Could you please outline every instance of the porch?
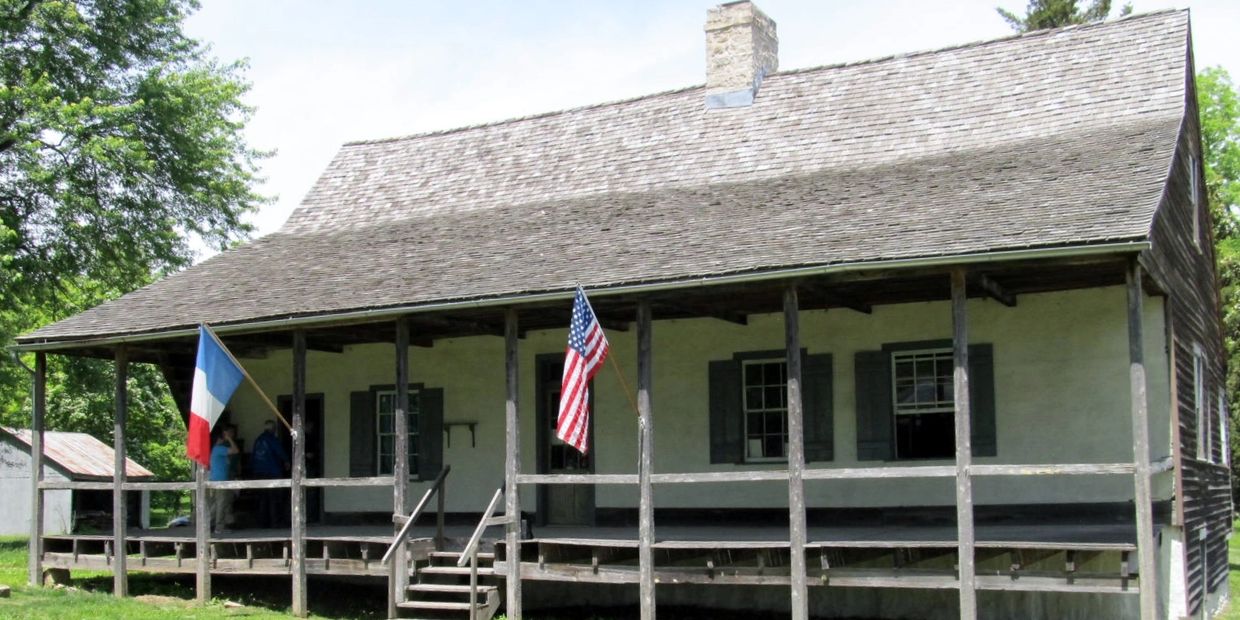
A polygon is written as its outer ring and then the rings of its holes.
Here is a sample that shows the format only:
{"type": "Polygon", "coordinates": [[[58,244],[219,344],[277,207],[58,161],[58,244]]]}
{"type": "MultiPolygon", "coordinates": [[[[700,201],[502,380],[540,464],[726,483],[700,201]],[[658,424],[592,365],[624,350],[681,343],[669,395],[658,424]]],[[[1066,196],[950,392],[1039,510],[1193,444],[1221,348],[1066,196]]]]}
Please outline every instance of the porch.
{"type": "MultiPolygon", "coordinates": [[[[1153,587],[1160,524],[1174,520],[1169,495],[1151,496],[1151,477],[1167,482],[1175,465],[1169,438],[1160,439],[1151,463],[1144,374],[1123,375],[1121,386],[1098,397],[1106,406],[1107,449],[1085,454],[1038,443],[974,461],[968,398],[956,399],[947,416],[951,456],[917,460],[851,455],[826,463],[801,442],[831,437],[832,429],[806,424],[814,383],[802,384],[802,314],[816,328],[811,353],[835,337],[822,317],[827,307],[857,323],[873,320],[877,306],[935,302],[949,313],[926,321],[951,332],[943,357],[954,372],[954,393],[969,394],[968,304],[987,300],[989,315],[1014,314],[1018,294],[1105,289],[1127,320],[1132,365],[1143,370],[1143,286],[1158,286],[1133,260],[1101,252],[1096,256],[986,268],[930,268],[898,274],[871,272],[654,292],[620,292],[595,298],[596,310],[616,345],[616,355],[636,363],[637,416],[626,415],[617,391],[599,405],[597,417],[632,425],[637,445],[612,428],[597,435],[633,448],[637,474],[627,454],[601,456],[570,474],[546,466],[545,424],[523,421],[519,411],[537,411],[546,394],[521,385],[517,368],[532,364],[537,385],[547,378],[538,365],[539,344],[563,338],[534,333],[568,325],[564,299],[535,299],[512,306],[401,314],[393,321],[334,322],[293,328],[290,338],[269,331],[220,334],[276,395],[286,390],[294,429],[294,472],[289,480],[226,482],[139,483],[118,481],[118,489],[194,490],[201,507],[210,489],[289,489],[294,525],[286,530],[240,530],[218,537],[204,531],[121,531],[85,536],[45,537],[31,578],[44,567],[113,569],[120,584],[128,570],[197,573],[200,596],[209,597],[211,574],[290,574],[296,612],[304,613],[305,574],[388,578],[394,603],[404,602],[408,587],[437,552],[456,551],[469,537],[486,495],[503,481],[502,508],[482,538],[495,548],[494,564],[483,568],[504,582],[509,618],[520,618],[522,581],[639,584],[642,608],[653,613],[655,584],[778,585],[788,587],[797,604],[811,586],[959,590],[963,606],[980,590],[1138,594],[1153,587]],[[652,322],[655,307],[663,321],[717,321],[745,348],[783,331],[785,347],[772,355],[786,365],[786,442],[772,450],[780,457],[717,461],[698,433],[676,449],[711,453],[691,463],[654,457],[652,322]],[[439,419],[435,435],[452,446],[439,463],[405,441],[394,441],[388,471],[376,457],[360,468],[339,442],[358,429],[354,416],[339,415],[319,447],[306,446],[305,420],[310,393],[323,389],[324,409],[355,400],[348,387],[389,361],[357,356],[357,350],[391,349],[395,383],[390,384],[392,435],[408,436],[415,399],[436,389],[411,380],[410,362],[462,343],[464,360],[495,359],[495,364],[474,364],[479,381],[449,394],[474,390],[468,403],[504,399],[504,419],[463,405],[439,419]],[[453,523],[430,532],[419,522],[401,537],[392,525],[307,525],[307,490],[323,488],[325,513],[386,504],[399,528],[411,514],[446,514],[444,491],[452,498],[453,523]],[[544,489],[588,488],[598,509],[625,505],[626,524],[545,525],[544,489]],[[929,520],[851,520],[835,509],[863,510],[875,495],[844,490],[892,482],[902,485],[879,507],[935,501],[939,513],[929,520]],[[727,508],[743,505],[773,507],[760,522],[735,522],[708,515],[679,520],[674,512],[688,505],[727,508]],[[1057,518],[1012,519],[1013,497],[1044,505],[1059,497],[1068,510],[1057,518]],[[1090,489],[1104,489],[1105,501],[1118,500],[1123,519],[1077,511],[1090,489]],[[1052,480],[1109,480],[1081,491],[1020,491],[1052,480]],[[316,478],[305,471],[306,451],[337,455],[316,478]],[[1003,480],[1000,501],[975,501],[974,485],[1003,480]],[[457,470],[442,487],[426,474],[433,464],[451,465],[457,470]],[[738,484],[761,487],[754,493],[718,492],[738,484]],[[637,343],[629,347],[621,334],[634,326],[637,343]],[[411,506],[419,491],[426,491],[421,510],[411,506]],[[636,322],[622,318],[636,309],[636,322]]],[[[119,369],[136,360],[163,360],[175,392],[187,397],[183,360],[193,340],[180,334],[163,340],[75,351],[79,354],[116,354],[119,369]]],[[[124,436],[123,398],[118,398],[117,437],[124,436]]],[[[667,393],[669,403],[705,396],[667,393]]],[[[669,407],[668,424],[687,428],[669,407]]],[[[1109,360],[1126,372],[1129,355],[1109,360]]],[[[853,428],[858,444],[867,429],[853,428]]]]}

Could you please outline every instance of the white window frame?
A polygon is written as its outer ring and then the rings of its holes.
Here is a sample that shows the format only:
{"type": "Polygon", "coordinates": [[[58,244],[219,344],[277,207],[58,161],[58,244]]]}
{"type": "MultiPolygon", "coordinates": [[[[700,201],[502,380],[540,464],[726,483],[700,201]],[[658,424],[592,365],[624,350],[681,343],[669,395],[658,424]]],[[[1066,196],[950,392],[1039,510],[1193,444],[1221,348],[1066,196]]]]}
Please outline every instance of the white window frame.
{"type": "Polygon", "coordinates": [[[1195,248],[1200,252],[1202,251],[1202,209],[1201,190],[1198,172],[1199,165],[1197,154],[1189,151],[1190,198],[1192,207],[1193,223],[1193,239],[1195,248]]]}
{"type": "Polygon", "coordinates": [[[1230,452],[1229,431],[1230,421],[1225,389],[1219,387],[1216,412],[1218,416],[1218,433],[1220,441],[1222,458],[1221,464],[1230,467],[1230,452]]]}
{"type": "MultiPolygon", "coordinates": [[[[787,372],[786,359],[780,358],[764,358],[762,359],[742,360],[741,375],[741,388],[742,407],[744,422],[744,462],[753,463],[786,462],[788,450],[787,389],[787,372]],[[764,399],[763,406],[751,408],[748,396],[749,387],[747,367],[758,365],[766,365],[775,363],[782,364],[783,371],[782,398],[783,406],[768,407],[764,399]],[[751,413],[756,414],[783,413],[783,456],[751,456],[751,440],[749,430],[749,418],[751,413]]],[[[759,449],[765,445],[764,438],[771,434],[764,431],[759,449]]],[[[765,393],[765,388],[772,387],[764,381],[761,386],[765,393]]]]}
{"type": "Polygon", "coordinates": [[[1199,344],[1195,344],[1193,350],[1194,409],[1197,426],[1196,432],[1197,438],[1197,458],[1201,461],[1209,461],[1211,457],[1211,452],[1208,448],[1209,444],[1209,419],[1207,413],[1205,378],[1205,362],[1203,350],[1199,344]]]}
{"type": "MultiPolygon", "coordinates": [[[[949,413],[955,414],[954,373],[954,352],[951,347],[897,351],[893,351],[890,357],[890,364],[893,435],[895,431],[896,420],[901,416],[949,413]],[[945,358],[952,370],[946,375],[953,392],[951,401],[939,401],[936,394],[934,403],[928,406],[917,404],[910,407],[899,402],[900,377],[898,372],[899,364],[904,361],[911,361],[914,369],[913,382],[915,391],[919,387],[916,364],[919,359],[930,355],[936,366],[945,358]]],[[[892,452],[894,459],[911,458],[899,455],[899,442],[897,437],[893,442],[892,452]]],[[[933,384],[937,395],[938,374],[936,373],[933,384]]]]}
{"type": "MultiPolygon", "coordinates": [[[[394,416],[392,422],[392,431],[384,432],[383,417],[395,415],[396,389],[376,390],[375,394],[376,464],[376,474],[381,475],[391,475],[394,469],[395,443],[392,443],[392,450],[390,454],[383,450],[383,440],[388,437],[395,438],[394,416]],[[390,403],[391,411],[384,411],[385,400],[390,403]]],[[[415,388],[409,388],[409,410],[406,415],[411,418],[408,425],[407,434],[409,445],[409,460],[411,477],[415,475],[418,452],[418,444],[420,437],[417,421],[420,414],[418,396],[419,390],[415,388]]]]}

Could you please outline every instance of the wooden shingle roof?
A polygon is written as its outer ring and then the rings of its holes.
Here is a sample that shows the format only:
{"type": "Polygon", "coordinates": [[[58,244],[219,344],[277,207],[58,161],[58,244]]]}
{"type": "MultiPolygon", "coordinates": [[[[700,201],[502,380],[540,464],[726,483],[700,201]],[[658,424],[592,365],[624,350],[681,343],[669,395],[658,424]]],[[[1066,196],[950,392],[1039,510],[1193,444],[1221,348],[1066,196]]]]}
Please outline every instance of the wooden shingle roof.
{"type": "Polygon", "coordinates": [[[767,77],[751,107],[706,110],[701,87],[463,129],[345,145],[282,229],[115,300],[19,338],[25,343],[171,330],[206,322],[219,324],[568,290],[578,282],[592,288],[798,267],[1068,246],[1146,239],[1165,185],[1186,104],[1189,28],[1187,11],[1164,12],[859,63],[777,73],[767,77]]]}

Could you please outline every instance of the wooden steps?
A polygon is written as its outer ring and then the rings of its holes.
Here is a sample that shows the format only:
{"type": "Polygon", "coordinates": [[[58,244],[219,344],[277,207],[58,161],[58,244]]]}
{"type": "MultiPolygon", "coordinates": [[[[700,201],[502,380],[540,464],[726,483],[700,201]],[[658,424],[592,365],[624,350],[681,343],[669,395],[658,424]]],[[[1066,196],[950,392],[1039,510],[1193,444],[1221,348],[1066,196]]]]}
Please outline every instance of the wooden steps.
{"type": "Polygon", "coordinates": [[[417,569],[413,582],[407,588],[405,600],[396,604],[402,616],[424,620],[469,620],[472,605],[478,620],[490,620],[500,606],[500,593],[498,577],[493,569],[494,553],[478,552],[476,599],[471,603],[471,588],[469,584],[471,570],[469,566],[458,567],[457,563],[462,556],[459,552],[438,551],[429,553],[429,565],[417,569]]]}

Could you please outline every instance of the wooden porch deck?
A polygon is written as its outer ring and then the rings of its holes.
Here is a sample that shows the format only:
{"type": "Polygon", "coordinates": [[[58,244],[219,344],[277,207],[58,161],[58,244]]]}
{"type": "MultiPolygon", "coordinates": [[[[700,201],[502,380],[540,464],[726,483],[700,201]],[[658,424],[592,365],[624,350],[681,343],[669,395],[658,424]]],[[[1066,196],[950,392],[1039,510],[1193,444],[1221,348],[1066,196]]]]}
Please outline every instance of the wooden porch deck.
{"type": "MultiPolygon", "coordinates": [[[[1136,568],[1131,556],[1137,547],[1132,523],[1082,520],[1074,523],[1051,521],[1041,523],[979,524],[975,530],[978,588],[1129,593],[1138,591],[1136,568]]],[[[806,550],[811,585],[855,587],[958,588],[956,571],[957,533],[953,523],[810,525],[806,550]]],[[[668,584],[766,585],[790,583],[788,526],[753,524],[722,525],[715,522],[659,526],[655,540],[657,582],[668,584]]],[[[636,583],[639,576],[637,527],[540,526],[522,544],[522,579],[587,583],[636,583]]],[[[387,578],[390,570],[379,561],[394,538],[392,527],[380,525],[311,525],[305,534],[307,574],[387,578]]],[[[291,575],[289,556],[292,538],[288,529],[240,529],[210,536],[211,574],[291,575]]],[[[163,529],[129,529],[127,536],[128,570],[158,573],[195,573],[195,528],[185,526],[163,529]]],[[[44,566],[74,570],[112,570],[113,538],[111,532],[44,536],[44,566]]],[[[416,570],[434,551],[435,526],[414,527],[409,538],[411,569],[416,570]]],[[[491,527],[484,536],[487,545],[500,547],[493,573],[502,578],[507,570],[502,527],[491,527]]],[[[445,527],[445,549],[459,549],[474,529],[464,524],[445,527]]]]}

